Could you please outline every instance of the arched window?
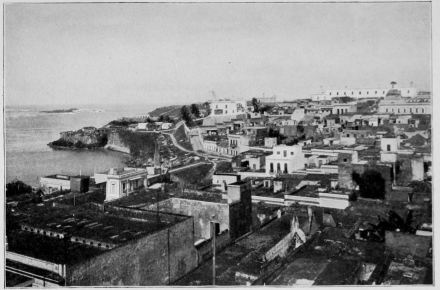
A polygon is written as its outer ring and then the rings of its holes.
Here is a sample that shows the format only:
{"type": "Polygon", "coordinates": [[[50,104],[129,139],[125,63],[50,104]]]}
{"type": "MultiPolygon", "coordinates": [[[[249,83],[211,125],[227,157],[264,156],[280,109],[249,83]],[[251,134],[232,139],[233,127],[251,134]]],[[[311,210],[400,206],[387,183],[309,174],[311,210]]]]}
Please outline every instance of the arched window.
{"type": "Polygon", "coordinates": [[[270,164],[270,173],[273,173],[274,169],[272,161],[270,164]]]}
{"type": "Polygon", "coordinates": [[[284,163],[284,173],[288,173],[288,164],[286,163],[284,163]]]}
{"type": "Polygon", "coordinates": [[[281,167],[280,163],[277,163],[277,172],[281,172],[281,167]]]}

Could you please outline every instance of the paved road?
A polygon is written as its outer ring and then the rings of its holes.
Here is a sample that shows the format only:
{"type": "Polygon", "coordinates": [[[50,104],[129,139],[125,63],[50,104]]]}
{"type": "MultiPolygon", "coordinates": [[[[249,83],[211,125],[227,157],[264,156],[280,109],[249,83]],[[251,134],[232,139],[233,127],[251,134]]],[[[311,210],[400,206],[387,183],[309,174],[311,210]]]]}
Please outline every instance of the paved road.
{"type": "MultiPolygon", "coordinates": [[[[168,133],[162,132],[164,134],[169,135],[172,141],[174,146],[185,152],[192,153],[193,153],[199,156],[207,158],[215,158],[221,160],[227,161],[231,161],[232,158],[229,157],[216,155],[205,152],[202,153],[189,150],[179,145],[176,139],[172,133],[168,133]]],[[[183,125],[183,121],[182,121],[177,124],[175,130],[176,130],[181,126],[183,125]]],[[[212,162],[216,164],[216,162],[215,160],[211,160],[212,162]]]]}

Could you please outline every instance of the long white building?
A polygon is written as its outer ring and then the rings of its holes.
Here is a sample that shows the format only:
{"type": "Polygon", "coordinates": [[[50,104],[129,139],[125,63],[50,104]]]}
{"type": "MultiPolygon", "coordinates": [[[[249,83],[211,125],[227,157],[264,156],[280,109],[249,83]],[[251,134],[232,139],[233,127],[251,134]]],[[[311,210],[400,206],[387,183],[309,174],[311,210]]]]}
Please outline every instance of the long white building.
{"type": "MultiPolygon", "coordinates": [[[[336,97],[347,96],[355,98],[370,98],[368,97],[374,98],[385,97],[388,92],[391,88],[384,88],[362,89],[352,89],[344,88],[346,89],[326,90],[325,95],[329,98],[336,97]]],[[[410,88],[396,88],[401,91],[402,97],[416,97],[418,94],[418,89],[412,87],[410,88]]]]}

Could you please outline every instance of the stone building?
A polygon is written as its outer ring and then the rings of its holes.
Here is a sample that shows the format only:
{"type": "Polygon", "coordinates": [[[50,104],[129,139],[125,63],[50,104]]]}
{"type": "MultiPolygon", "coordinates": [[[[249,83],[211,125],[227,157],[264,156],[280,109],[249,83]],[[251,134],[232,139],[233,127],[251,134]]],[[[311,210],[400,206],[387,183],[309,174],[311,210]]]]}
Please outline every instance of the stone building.
{"type": "Polygon", "coordinates": [[[169,285],[197,267],[197,253],[194,247],[194,225],[192,217],[149,211],[109,205],[88,204],[80,207],[54,208],[42,207],[32,209],[25,213],[28,219],[20,219],[20,215],[17,216],[20,229],[10,236],[6,256],[6,271],[31,278],[33,285],[50,287],[69,286],[148,286],[169,285]]]}

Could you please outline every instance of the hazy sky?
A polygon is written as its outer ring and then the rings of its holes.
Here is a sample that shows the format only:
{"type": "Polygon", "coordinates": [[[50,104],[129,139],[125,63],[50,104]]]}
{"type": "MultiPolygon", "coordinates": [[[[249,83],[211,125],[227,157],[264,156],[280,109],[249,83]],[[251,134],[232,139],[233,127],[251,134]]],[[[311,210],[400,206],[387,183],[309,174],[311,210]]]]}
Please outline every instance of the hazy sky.
{"type": "Polygon", "coordinates": [[[5,104],[36,104],[55,103],[64,105],[86,103],[160,102],[175,103],[205,101],[212,98],[210,91],[215,91],[218,97],[249,99],[255,97],[277,95],[279,99],[292,99],[327,89],[388,87],[391,80],[403,87],[413,82],[416,87],[429,90],[431,77],[431,3],[379,3],[299,4],[117,4],[110,4],[5,4],[4,25],[5,104]]]}

